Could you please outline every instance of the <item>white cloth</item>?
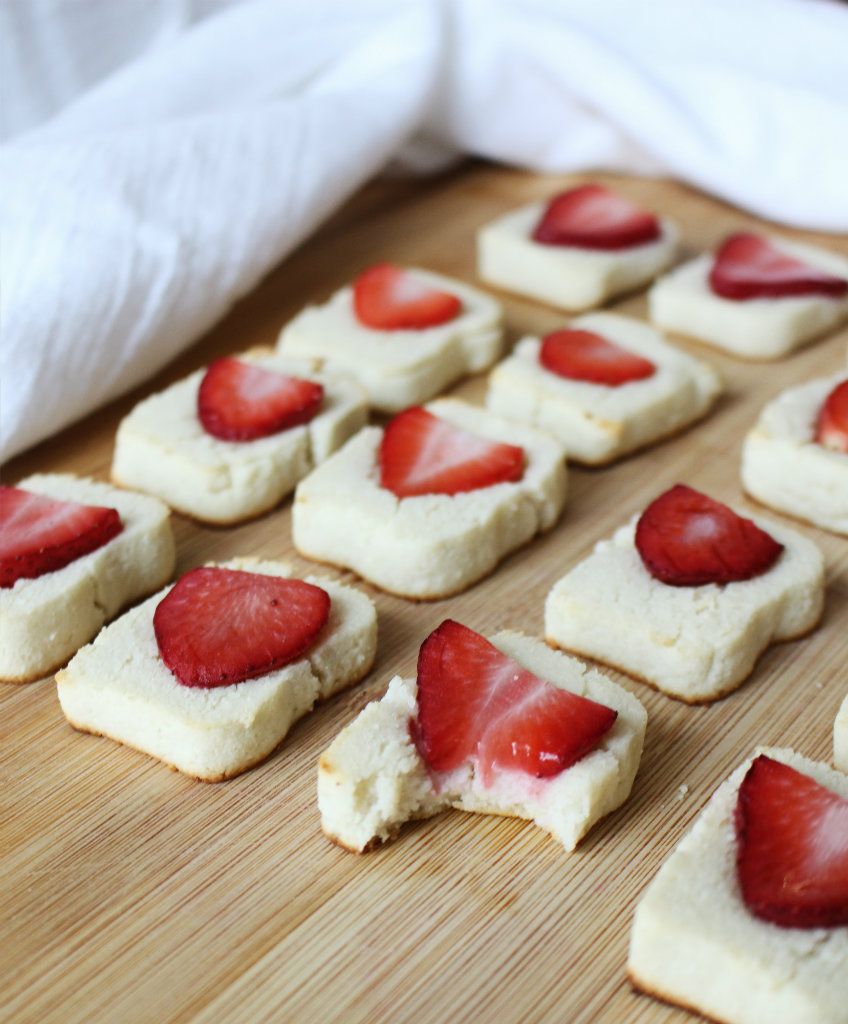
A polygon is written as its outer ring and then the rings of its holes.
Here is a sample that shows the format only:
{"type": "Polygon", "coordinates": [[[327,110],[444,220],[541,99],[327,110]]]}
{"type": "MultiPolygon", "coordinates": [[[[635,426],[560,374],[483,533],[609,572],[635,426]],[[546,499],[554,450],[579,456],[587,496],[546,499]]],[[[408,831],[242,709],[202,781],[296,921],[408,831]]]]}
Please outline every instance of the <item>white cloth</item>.
{"type": "Polygon", "coordinates": [[[825,0],[652,0],[341,0],[0,0],[0,34],[4,41],[0,241],[2,368],[0,372],[0,458],[9,457],[145,379],[211,325],[356,188],[392,160],[424,172],[467,152],[541,170],[562,171],[595,167],[675,175],[777,222],[848,231],[848,8],[825,0]]]}

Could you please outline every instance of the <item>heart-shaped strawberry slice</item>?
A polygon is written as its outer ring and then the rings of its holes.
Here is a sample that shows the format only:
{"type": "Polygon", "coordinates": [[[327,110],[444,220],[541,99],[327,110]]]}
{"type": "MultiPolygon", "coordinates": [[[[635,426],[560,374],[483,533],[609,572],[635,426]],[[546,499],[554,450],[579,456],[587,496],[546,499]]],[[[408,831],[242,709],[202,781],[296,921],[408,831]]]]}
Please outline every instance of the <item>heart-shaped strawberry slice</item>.
{"type": "Polygon", "coordinates": [[[456,427],[420,407],[411,407],[393,418],[385,429],[379,452],[380,484],[401,498],[431,494],[452,495],[491,486],[499,483],[519,481],[523,474],[524,452],[521,447],[492,441],[456,427]]]}
{"type": "Polygon", "coordinates": [[[645,244],[657,240],[662,234],[659,221],[654,215],[604,187],[597,184],[588,184],[558,194],[548,204],[532,235],[533,240],[542,244],[566,246],[600,250],[619,250],[645,244]]]}
{"type": "Polygon", "coordinates": [[[697,586],[713,583],[723,584],[750,579],[763,574],[773,566],[784,547],[749,519],[742,518],[727,506],[685,485],[678,484],[653,501],[643,512],[636,527],[635,544],[645,566],[653,577],[670,586],[697,586]]]}
{"type": "Polygon", "coordinates": [[[32,579],[60,569],[106,544],[124,530],[117,509],[57,500],[16,487],[0,486],[0,588],[10,588],[20,579],[32,579]]]}
{"type": "Polygon", "coordinates": [[[485,785],[489,785],[497,771],[514,770],[542,779],[557,775],[591,752],[615,723],[617,711],[558,687],[530,673],[479,634],[455,621],[445,620],[421,645],[418,661],[418,715],[412,729],[420,755],[433,772],[448,772],[472,762],[485,785]]]}
{"type": "Polygon", "coordinates": [[[287,375],[237,358],[223,357],[209,366],[200,384],[197,401],[198,416],[203,427],[212,436],[226,441],[243,442],[259,439],[308,422],[316,415],[323,401],[323,388],[320,383],[287,375]]]}
{"type": "Polygon", "coordinates": [[[738,233],[727,238],[716,253],[709,275],[709,283],[712,291],[723,298],[738,300],[816,295],[838,299],[848,294],[848,280],[831,275],[781,250],[766,238],[751,233],[738,233]]]}
{"type": "Polygon", "coordinates": [[[838,452],[848,453],[848,379],[836,386],[828,396],[821,409],[817,421],[815,439],[819,444],[838,452]]]}
{"type": "Polygon", "coordinates": [[[835,927],[848,925],[848,801],[792,767],[761,754],[753,762],[740,786],[735,814],[737,845],[737,874],[745,906],[758,918],[789,928],[835,927]]]}
{"type": "Polygon", "coordinates": [[[388,263],[380,263],[366,270],[357,277],[353,286],[353,305],[357,319],[365,326],[380,330],[421,330],[450,322],[460,313],[462,306],[460,299],[451,293],[434,288],[402,268],[388,263]]]}
{"type": "Polygon", "coordinates": [[[655,365],[648,360],[619,346],[595,332],[578,329],[564,329],[550,333],[543,339],[539,354],[540,364],[550,372],[566,378],[615,387],[652,376],[655,372],[655,365]]]}
{"type": "Polygon", "coordinates": [[[186,573],[156,607],[153,620],[154,631],[162,660],[180,683],[188,687],[209,688],[230,685],[268,673],[298,659],[314,645],[329,616],[331,599],[323,589],[301,580],[215,567],[202,567],[186,573]]]}

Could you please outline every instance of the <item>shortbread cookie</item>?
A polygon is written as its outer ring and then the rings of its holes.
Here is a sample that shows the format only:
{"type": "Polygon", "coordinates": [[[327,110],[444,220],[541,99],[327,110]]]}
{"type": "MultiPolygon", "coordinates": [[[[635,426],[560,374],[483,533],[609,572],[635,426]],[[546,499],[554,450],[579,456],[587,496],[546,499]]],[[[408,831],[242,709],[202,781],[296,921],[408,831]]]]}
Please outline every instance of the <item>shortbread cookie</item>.
{"type": "MultiPolygon", "coordinates": [[[[789,750],[767,749],[754,762],[746,761],[714,794],[690,831],[674,850],[640,900],[634,919],[628,966],[631,982],[646,992],[727,1024],[845,1024],[848,1004],[848,915],[840,926],[814,926],[828,916],[822,913],[824,899],[829,896],[833,919],[834,888],[845,884],[848,849],[848,778],[825,765],[807,759],[789,750]],[[776,903],[763,898],[762,892],[778,874],[785,883],[776,903]],[[796,878],[800,870],[813,877],[796,878]]],[[[842,915],[848,914],[848,894],[842,897],[842,915]]]]}
{"type": "Polygon", "coordinates": [[[659,327],[696,338],[739,356],[751,359],[777,359],[826,333],[848,319],[848,260],[827,250],[775,238],[745,234],[731,236],[715,254],[702,255],[674,270],[655,284],[649,294],[650,319],[659,327]]]}
{"type": "Polygon", "coordinates": [[[284,354],[316,359],[322,366],[351,375],[364,387],[371,405],[382,412],[394,412],[432,398],[463,377],[489,367],[499,357],[502,346],[502,308],[493,298],[458,281],[420,269],[403,269],[381,263],[364,272],[352,285],[341,289],[324,305],[307,307],[282,330],[278,346],[284,354]]]}
{"type": "Polygon", "coordinates": [[[223,360],[197,372],[140,402],[118,427],[112,472],[115,482],[156,495],[177,510],[202,521],[225,525],[257,516],[276,506],[315,465],[323,461],[367,421],[367,404],[361,388],[351,379],[318,371],[316,362],[285,358],[275,353],[258,351],[223,360]],[[199,391],[212,373],[224,371],[214,384],[214,409],[220,421],[225,403],[233,407],[233,427],[255,418],[258,424],[274,394],[260,384],[238,391],[236,381],[228,389],[226,375],[244,365],[278,373],[280,382],[291,378],[318,391],[317,407],[293,418],[295,424],[251,439],[225,439],[219,426],[213,435],[199,418],[199,391]]]}
{"type": "Polygon", "coordinates": [[[717,700],[742,684],[769,643],[800,637],[815,627],[821,615],[824,598],[824,560],[816,545],[793,530],[772,521],[743,519],[727,507],[680,484],[656,500],[645,512],[596,546],[593,552],[554,585],[546,600],[545,629],[548,642],[615,667],[688,704],[717,700]]]}
{"type": "Polygon", "coordinates": [[[595,822],[625,802],[640,761],[647,716],[639,701],[600,673],[517,632],[500,632],[489,642],[466,627],[447,620],[425,641],[419,656],[418,679],[393,678],[383,699],[370,704],[345,728],[319,760],[318,799],[324,833],[341,845],[358,853],[390,838],[409,820],[431,816],[449,807],[532,819],[571,851],[595,822]]]}
{"type": "Polygon", "coordinates": [[[103,624],[130,603],[162,585],[172,575],[176,558],[168,508],[155,499],[124,491],[106,484],[63,474],[34,475],[5,490],[4,501],[11,499],[3,515],[2,536],[3,560],[13,566],[23,560],[32,563],[22,576],[14,569],[0,590],[0,681],[29,682],[50,674],[97,634],[103,624]],[[56,506],[28,498],[22,491],[61,503],[56,506]]]}
{"type": "Polygon", "coordinates": [[[831,377],[814,380],[786,390],[764,408],[756,425],[745,439],[742,456],[742,481],[746,491],[757,500],[773,508],[837,533],[848,534],[848,375],[844,372],[831,377]],[[825,416],[832,405],[833,416],[825,416]],[[842,447],[837,447],[840,434],[842,439],[842,447]]]}
{"type": "Polygon", "coordinates": [[[834,750],[834,764],[844,772],[848,772],[848,695],[846,695],[837,714],[834,724],[833,738],[834,750]]]}
{"type": "Polygon", "coordinates": [[[554,332],[543,339],[528,337],[519,342],[512,355],[496,366],[490,375],[487,406],[495,412],[547,431],[562,441],[571,460],[600,466],[681,430],[706,414],[721,391],[721,381],[713,368],[666,343],[658,331],[632,318],[597,312],[577,319],[567,329],[554,332]]]}
{"type": "Polygon", "coordinates": [[[587,185],[562,193],[547,203],[533,203],[503,216],[479,230],[477,241],[479,277],[489,283],[569,311],[590,309],[619,294],[645,285],[671,264],[676,252],[678,229],[668,218],[658,218],[599,185],[587,185]]]}
{"type": "Polygon", "coordinates": [[[294,722],[321,700],[365,677],[373,662],[376,648],[376,612],[370,600],[356,589],[325,579],[287,580],[289,568],[280,562],[233,560],[220,569],[236,571],[235,581],[222,590],[218,567],[196,570],[118,619],[78,654],[57,677],[59,699],[67,720],[77,729],[103,735],[154,756],[190,776],[210,782],[233,777],[261,761],[279,745],[294,722]],[[264,593],[267,583],[254,584],[246,577],[271,578],[273,587],[288,587],[281,593],[264,593]]]}
{"type": "Polygon", "coordinates": [[[565,502],[566,482],[563,449],[555,439],[457,400],[444,399],[399,414],[386,429],[368,426],[298,485],[293,508],[293,540],[298,551],[307,557],[349,568],[383,589],[407,597],[431,600],[461,591],[491,571],[504,556],[555,523],[565,502]]]}

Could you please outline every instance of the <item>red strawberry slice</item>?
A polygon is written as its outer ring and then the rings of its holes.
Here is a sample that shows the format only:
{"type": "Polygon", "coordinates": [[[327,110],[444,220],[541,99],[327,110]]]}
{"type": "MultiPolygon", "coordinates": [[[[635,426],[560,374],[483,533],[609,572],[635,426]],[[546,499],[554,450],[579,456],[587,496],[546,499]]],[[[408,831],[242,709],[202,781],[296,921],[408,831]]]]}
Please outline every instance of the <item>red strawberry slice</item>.
{"type": "Polygon", "coordinates": [[[539,355],[540,364],[549,371],[562,377],[615,387],[652,376],[657,370],[652,362],[623,348],[594,332],[577,329],[564,329],[547,334],[543,339],[539,355]]]}
{"type": "Polygon", "coordinates": [[[848,801],[790,766],[761,754],[753,762],[740,786],[735,813],[735,826],[737,842],[737,873],[744,903],[755,916],[783,927],[800,928],[848,926],[848,801]]]}
{"type": "Polygon", "coordinates": [[[712,290],[721,297],[733,300],[741,300],[812,295],[840,298],[848,293],[848,280],[830,275],[781,250],[764,237],[748,233],[738,233],[727,238],[716,253],[708,281],[712,290]]]}
{"type": "Polygon", "coordinates": [[[742,518],[727,506],[685,485],[678,484],[653,501],[642,514],[636,528],[635,543],[644,564],[653,577],[671,586],[698,586],[710,583],[722,584],[750,579],[769,571],[784,547],[749,519],[742,518]]]}
{"type": "Polygon", "coordinates": [[[435,416],[421,407],[411,407],[393,418],[385,429],[379,452],[380,484],[401,498],[429,494],[453,495],[502,483],[519,481],[523,474],[524,452],[521,447],[495,442],[458,428],[435,416]]]}
{"type": "Polygon", "coordinates": [[[241,442],[262,438],[310,421],[318,411],[323,401],[323,387],[319,383],[291,376],[231,357],[223,357],[209,366],[200,384],[197,401],[198,416],[203,427],[212,436],[226,441],[241,442]]]}
{"type": "Polygon", "coordinates": [[[268,673],[298,659],[312,647],[328,619],[331,599],[324,590],[305,581],[214,567],[202,567],[186,573],[157,606],[152,622],[161,658],[180,683],[186,686],[207,688],[230,685],[268,673]]]}
{"type": "Polygon", "coordinates": [[[826,447],[838,452],[848,453],[848,378],[835,387],[831,392],[822,407],[817,422],[815,440],[826,447]]]}
{"type": "Polygon", "coordinates": [[[433,772],[447,772],[473,762],[484,784],[488,786],[497,770],[518,770],[541,779],[557,775],[591,752],[614,724],[618,712],[536,677],[500,651],[481,635],[454,621],[446,619],[421,645],[418,661],[418,715],[413,731],[419,753],[433,772]]]}
{"type": "Polygon", "coordinates": [[[353,303],[356,316],[363,325],[380,330],[424,329],[450,322],[460,313],[462,306],[458,296],[432,287],[400,267],[382,262],[367,269],[356,278],[353,287],[353,303]]]}
{"type": "Polygon", "coordinates": [[[551,200],[532,234],[533,241],[550,245],[560,245],[599,250],[618,250],[645,244],[661,237],[661,228],[657,217],[599,184],[589,184],[560,193],[551,200]]]}
{"type": "Polygon", "coordinates": [[[18,579],[32,579],[57,570],[106,544],[124,529],[117,509],[57,500],[12,486],[0,486],[0,588],[11,588],[18,579]]]}

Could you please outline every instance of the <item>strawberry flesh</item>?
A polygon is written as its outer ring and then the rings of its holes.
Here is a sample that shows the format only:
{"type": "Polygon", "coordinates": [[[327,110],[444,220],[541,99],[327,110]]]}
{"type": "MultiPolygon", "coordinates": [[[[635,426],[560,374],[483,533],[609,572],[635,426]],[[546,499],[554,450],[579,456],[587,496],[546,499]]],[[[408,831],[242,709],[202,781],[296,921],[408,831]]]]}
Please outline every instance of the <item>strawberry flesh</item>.
{"type": "Polygon", "coordinates": [[[421,330],[450,322],[461,312],[462,304],[457,296],[430,286],[404,269],[388,263],[381,263],[367,269],[356,278],[353,287],[353,303],[355,314],[361,324],[377,330],[421,330]]]}
{"type": "Polygon", "coordinates": [[[848,378],[835,387],[828,396],[821,409],[817,421],[815,439],[818,443],[837,452],[848,453],[848,378]]]}
{"type": "Polygon", "coordinates": [[[380,484],[400,498],[430,494],[451,495],[522,479],[525,453],[521,447],[492,441],[451,425],[421,407],[411,407],[393,418],[386,427],[379,450],[380,484]]]}
{"type": "Polygon", "coordinates": [[[314,645],[329,616],[331,599],[324,590],[305,581],[217,567],[204,567],[190,571],[181,578],[157,606],[153,620],[154,631],[162,660],[179,682],[188,687],[209,688],[230,685],[266,674],[298,659],[314,645]]]}
{"type": "Polygon", "coordinates": [[[308,422],[316,415],[323,401],[323,386],[316,382],[291,376],[231,357],[223,357],[209,366],[200,384],[197,400],[197,415],[206,432],[221,440],[243,442],[259,439],[308,422]]]}
{"type": "Polygon", "coordinates": [[[57,500],[12,486],[0,486],[0,588],[11,588],[20,579],[33,579],[62,568],[79,558],[101,547],[122,532],[123,526],[117,509],[57,500]]]}
{"type": "Polygon", "coordinates": [[[418,712],[412,733],[423,760],[434,773],[450,772],[467,764],[473,765],[485,785],[490,785],[497,771],[514,770],[542,779],[559,774],[594,750],[616,720],[616,711],[540,679],[509,658],[479,634],[453,620],[445,620],[421,645],[418,661],[418,712]]]}
{"type": "Polygon", "coordinates": [[[709,275],[709,283],[712,291],[723,298],[740,301],[761,298],[775,298],[812,295],[834,298],[841,298],[848,294],[848,280],[831,275],[781,250],[767,239],[750,233],[738,233],[727,238],[716,253],[709,275]]]}
{"type": "Polygon", "coordinates": [[[651,377],[656,371],[654,364],[646,359],[617,345],[595,332],[577,329],[563,329],[551,333],[544,337],[539,354],[540,363],[547,370],[562,377],[614,387],[651,377]]]}
{"type": "Polygon", "coordinates": [[[589,184],[560,193],[550,201],[532,234],[532,239],[542,244],[568,246],[599,250],[620,250],[656,241],[661,235],[660,223],[654,215],[642,209],[623,197],[597,184],[589,184]]]}
{"type": "Polygon", "coordinates": [[[735,827],[737,843],[737,874],[744,903],[752,914],[761,919],[788,928],[838,927],[848,925],[848,801],[792,767],[761,754],[753,762],[740,786],[735,813],[735,827]]]}
{"type": "Polygon", "coordinates": [[[723,584],[751,579],[768,571],[780,555],[784,547],[749,519],[742,518],[727,506],[685,485],[678,484],[653,501],[641,516],[636,527],[635,544],[645,566],[653,577],[670,586],[698,586],[712,583],[723,584]]]}

